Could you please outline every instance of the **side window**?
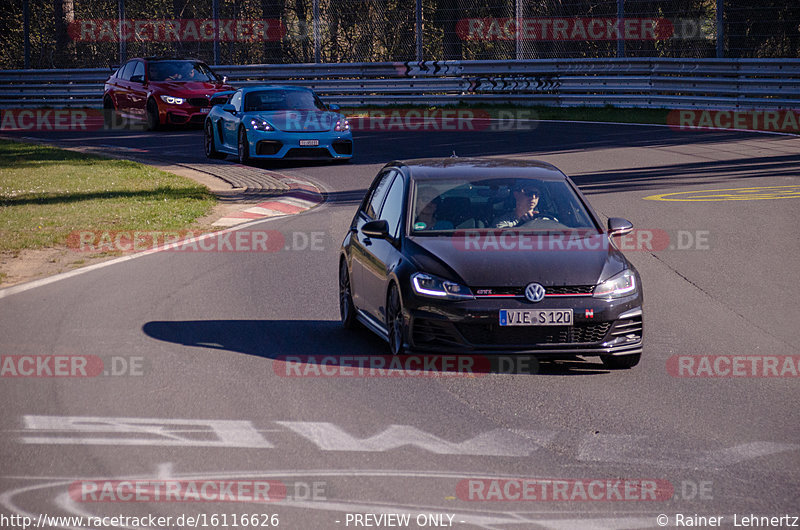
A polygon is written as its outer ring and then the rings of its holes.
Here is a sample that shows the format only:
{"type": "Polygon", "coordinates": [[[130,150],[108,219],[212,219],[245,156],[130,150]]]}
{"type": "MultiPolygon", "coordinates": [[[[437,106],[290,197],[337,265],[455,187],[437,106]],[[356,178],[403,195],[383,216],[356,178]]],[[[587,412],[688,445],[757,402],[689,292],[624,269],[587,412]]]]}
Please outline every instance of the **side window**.
{"type": "Polygon", "coordinates": [[[144,81],[144,63],[141,61],[135,61],[135,66],[131,77],[131,81],[143,83],[144,81]]]}
{"type": "Polygon", "coordinates": [[[136,65],[137,61],[130,61],[120,70],[122,74],[118,77],[123,80],[130,80],[131,76],[136,65]]]}
{"type": "Polygon", "coordinates": [[[401,220],[401,216],[403,208],[404,190],[403,179],[398,173],[392,183],[387,194],[379,218],[387,221],[389,228],[388,232],[393,237],[397,237],[401,220]]]}
{"type": "Polygon", "coordinates": [[[237,111],[241,110],[242,94],[242,92],[238,91],[232,96],[232,97],[229,103],[235,107],[237,111]]]}
{"type": "Polygon", "coordinates": [[[397,172],[393,170],[385,172],[374,189],[365,209],[366,215],[371,219],[377,219],[383,200],[385,197],[392,179],[397,172]]]}

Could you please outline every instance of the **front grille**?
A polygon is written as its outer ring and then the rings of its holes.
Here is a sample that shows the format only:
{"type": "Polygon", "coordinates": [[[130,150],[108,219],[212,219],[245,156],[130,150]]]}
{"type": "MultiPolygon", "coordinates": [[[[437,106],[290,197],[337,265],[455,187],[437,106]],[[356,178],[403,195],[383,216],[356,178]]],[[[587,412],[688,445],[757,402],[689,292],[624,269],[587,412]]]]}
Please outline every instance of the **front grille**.
{"type": "Polygon", "coordinates": [[[519,288],[515,287],[479,287],[472,290],[478,297],[483,296],[491,296],[504,295],[523,296],[523,290],[519,288]]]}
{"type": "Polygon", "coordinates": [[[168,118],[171,123],[180,124],[184,124],[187,122],[187,118],[185,115],[181,115],[172,113],[168,113],[168,118]]]}
{"type": "Polygon", "coordinates": [[[330,152],[325,148],[318,148],[293,148],[289,150],[285,156],[285,158],[332,158],[330,152]]]}
{"type": "Polygon", "coordinates": [[[413,321],[412,328],[412,340],[416,346],[453,345],[462,345],[463,342],[456,331],[455,327],[451,322],[417,318],[413,321]]]}
{"type": "Polygon", "coordinates": [[[352,142],[344,140],[337,140],[332,143],[332,147],[337,154],[344,155],[352,155],[352,142]]]}
{"type": "Polygon", "coordinates": [[[188,101],[189,105],[196,107],[206,107],[210,106],[208,98],[202,97],[196,97],[194,98],[189,98],[188,101]]]}
{"type": "Polygon", "coordinates": [[[500,326],[496,323],[486,324],[457,324],[458,331],[472,344],[496,345],[532,345],[596,343],[602,341],[611,326],[610,322],[589,324],[578,324],[570,326],[500,326]]]}
{"type": "Polygon", "coordinates": [[[282,147],[283,144],[279,141],[262,140],[257,143],[256,148],[256,155],[274,155],[278,153],[282,147]]]}
{"type": "MultiPolygon", "coordinates": [[[[578,285],[576,286],[549,286],[545,287],[545,296],[584,296],[591,295],[594,289],[594,285],[578,285]]],[[[483,296],[502,295],[511,295],[524,297],[524,293],[525,287],[477,287],[472,290],[479,297],[483,296]]]]}
{"type": "Polygon", "coordinates": [[[569,294],[578,295],[583,295],[592,294],[594,289],[594,285],[579,285],[577,286],[553,286],[545,288],[546,295],[565,295],[569,294]]]}
{"type": "Polygon", "coordinates": [[[640,315],[627,319],[622,319],[615,321],[609,337],[615,339],[621,337],[625,337],[631,341],[641,340],[643,328],[642,316],[640,315]]]}

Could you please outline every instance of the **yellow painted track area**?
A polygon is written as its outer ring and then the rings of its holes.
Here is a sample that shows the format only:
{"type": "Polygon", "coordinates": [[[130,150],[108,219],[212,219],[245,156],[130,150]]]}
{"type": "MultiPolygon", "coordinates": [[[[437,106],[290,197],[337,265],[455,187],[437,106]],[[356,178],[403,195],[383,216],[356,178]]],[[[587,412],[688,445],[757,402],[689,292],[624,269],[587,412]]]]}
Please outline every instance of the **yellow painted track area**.
{"type": "Polygon", "coordinates": [[[785,199],[800,198],[800,185],[789,185],[787,186],[772,186],[762,187],[688,191],[647,196],[644,200],[684,202],[740,201],[755,200],[785,199]]]}

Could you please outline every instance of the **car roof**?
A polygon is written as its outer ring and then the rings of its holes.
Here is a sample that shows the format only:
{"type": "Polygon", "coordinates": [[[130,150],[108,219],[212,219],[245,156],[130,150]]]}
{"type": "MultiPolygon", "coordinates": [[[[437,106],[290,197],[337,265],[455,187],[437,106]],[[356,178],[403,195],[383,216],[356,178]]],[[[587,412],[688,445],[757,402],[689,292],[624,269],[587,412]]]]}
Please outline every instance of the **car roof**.
{"type": "Polygon", "coordinates": [[[239,89],[244,93],[255,91],[270,90],[282,90],[305,91],[312,91],[310,88],[301,86],[281,85],[260,85],[256,86],[242,87],[244,88],[239,89]]]}
{"type": "Polygon", "coordinates": [[[198,63],[203,61],[193,58],[181,57],[159,56],[149,56],[145,57],[138,57],[134,59],[144,60],[150,62],[171,61],[181,61],[198,63]]]}
{"type": "Polygon", "coordinates": [[[427,180],[461,178],[478,179],[492,179],[527,178],[552,181],[563,181],[567,178],[558,168],[546,162],[530,160],[491,158],[449,157],[445,158],[430,158],[401,161],[395,161],[387,165],[406,168],[412,179],[417,180],[427,180]]]}

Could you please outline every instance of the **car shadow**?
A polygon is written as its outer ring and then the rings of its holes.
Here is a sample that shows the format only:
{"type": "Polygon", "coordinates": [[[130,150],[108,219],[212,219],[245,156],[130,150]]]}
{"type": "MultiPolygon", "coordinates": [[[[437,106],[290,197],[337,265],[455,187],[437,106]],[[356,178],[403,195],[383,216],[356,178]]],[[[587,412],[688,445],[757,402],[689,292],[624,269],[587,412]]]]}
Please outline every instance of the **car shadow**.
{"type": "MultiPolygon", "coordinates": [[[[153,339],[187,347],[212,349],[234,352],[292,364],[299,371],[319,370],[319,365],[349,367],[362,366],[392,369],[392,357],[385,342],[373,334],[363,329],[352,331],[344,330],[338,321],[312,320],[195,320],[191,321],[153,321],[143,324],[142,331],[153,339]]],[[[573,375],[596,375],[610,372],[602,364],[586,361],[578,357],[556,360],[541,360],[531,356],[519,355],[474,355],[466,352],[462,355],[418,355],[430,361],[419,371],[452,372],[458,371],[464,375],[508,374],[564,376],[573,375]],[[454,359],[465,359],[466,365],[454,359]]]]}
{"type": "MultiPolygon", "coordinates": [[[[255,159],[251,158],[247,163],[248,166],[268,170],[292,169],[308,167],[318,167],[331,166],[346,165],[353,159],[327,159],[313,160],[291,159],[255,159]]],[[[236,157],[231,157],[234,162],[236,157]]]]}

